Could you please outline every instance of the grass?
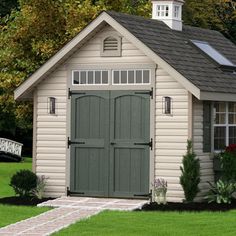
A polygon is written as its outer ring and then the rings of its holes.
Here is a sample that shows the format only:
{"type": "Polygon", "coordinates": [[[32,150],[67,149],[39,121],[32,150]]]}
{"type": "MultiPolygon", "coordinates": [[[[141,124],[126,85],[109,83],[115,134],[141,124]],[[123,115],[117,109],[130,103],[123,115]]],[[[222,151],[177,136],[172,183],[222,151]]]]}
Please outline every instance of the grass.
{"type": "MultiPolygon", "coordinates": [[[[50,209],[48,208],[27,207],[25,206],[17,206],[1,205],[0,203],[0,227],[2,227],[16,222],[22,220],[32,217],[47,211],[50,209]]],[[[8,163],[0,162],[0,198],[14,196],[15,194],[13,190],[9,185],[11,177],[16,172],[21,169],[27,169],[31,170],[32,166],[32,159],[30,158],[26,158],[24,162],[20,163],[8,163]]]]}
{"type": "Polygon", "coordinates": [[[14,190],[9,185],[11,177],[14,174],[19,170],[22,169],[26,169],[31,170],[32,168],[32,159],[30,158],[25,158],[25,161],[20,163],[10,162],[0,162],[0,198],[6,197],[13,196],[15,195],[14,190]]]}
{"type": "Polygon", "coordinates": [[[196,213],[191,213],[183,212],[185,213],[169,212],[111,212],[107,211],[86,220],[81,221],[53,235],[56,236],[70,235],[71,236],[75,235],[86,236],[127,236],[155,236],[221,236],[235,236],[235,219],[236,211],[231,211],[223,213],[212,213],[208,212],[196,213]]]}

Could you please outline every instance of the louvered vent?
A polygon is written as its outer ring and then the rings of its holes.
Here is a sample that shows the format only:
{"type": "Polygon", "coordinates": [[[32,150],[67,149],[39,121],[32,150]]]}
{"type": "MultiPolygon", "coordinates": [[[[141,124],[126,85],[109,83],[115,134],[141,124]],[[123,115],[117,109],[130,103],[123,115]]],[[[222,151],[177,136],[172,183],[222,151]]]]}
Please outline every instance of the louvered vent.
{"type": "Polygon", "coordinates": [[[121,41],[119,37],[116,37],[110,36],[108,37],[107,37],[103,40],[102,45],[102,50],[101,55],[104,56],[121,56],[121,41]]]}
{"type": "Polygon", "coordinates": [[[104,49],[104,53],[106,51],[117,51],[118,49],[118,41],[117,39],[112,37],[109,37],[104,40],[104,46],[103,44],[104,49]]]}

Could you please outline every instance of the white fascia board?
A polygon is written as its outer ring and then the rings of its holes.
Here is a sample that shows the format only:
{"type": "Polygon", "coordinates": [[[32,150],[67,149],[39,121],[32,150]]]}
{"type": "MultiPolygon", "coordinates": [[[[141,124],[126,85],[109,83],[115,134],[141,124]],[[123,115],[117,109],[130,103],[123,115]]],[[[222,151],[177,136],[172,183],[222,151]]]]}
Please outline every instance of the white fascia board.
{"type": "Polygon", "coordinates": [[[32,75],[22,84],[14,91],[14,97],[17,101],[17,99],[22,99],[22,97],[27,91],[31,90],[34,85],[38,83],[40,79],[44,76],[55,66],[72,50],[86,37],[104,21],[104,18],[107,13],[103,12],[93,21],[68,43],[52,57],[43,65],[32,75]]]}
{"type": "Polygon", "coordinates": [[[124,27],[115,20],[108,14],[106,12],[102,12],[100,15],[75,37],[42,66],[31,76],[21,85],[14,91],[14,95],[15,99],[23,99],[25,94],[31,90],[37,83],[39,83],[42,78],[53,68],[72,50],[85,38],[103,22],[105,22],[110,25],[143,52],[158,65],[159,65],[165,70],[183,86],[187,90],[193,94],[196,98],[200,99],[200,90],[165,61],[143,43],[132,34],[124,27]]]}
{"type": "Polygon", "coordinates": [[[234,94],[228,93],[224,93],[208,92],[203,92],[203,90],[200,94],[200,98],[199,100],[216,101],[234,102],[236,102],[236,95],[234,94]]]}

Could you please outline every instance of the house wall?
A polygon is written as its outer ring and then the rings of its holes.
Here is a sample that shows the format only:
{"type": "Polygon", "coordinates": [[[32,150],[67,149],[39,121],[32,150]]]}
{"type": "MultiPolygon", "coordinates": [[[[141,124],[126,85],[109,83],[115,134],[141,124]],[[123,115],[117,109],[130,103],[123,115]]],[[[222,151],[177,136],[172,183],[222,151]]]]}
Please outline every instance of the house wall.
{"type": "Polygon", "coordinates": [[[211,153],[204,153],[203,150],[203,102],[198,100],[199,99],[194,98],[193,101],[193,148],[197,156],[200,160],[201,176],[201,182],[199,186],[199,187],[201,191],[198,195],[197,200],[202,200],[209,190],[209,184],[206,182],[213,182],[214,180],[213,166],[213,162],[211,153]]]}
{"type": "Polygon", "coordinates": [[[190,106],[189,101],[189,95],[187,90],[182,86],[165,71],[161,68],[158,68],[156,72],[156,112],[155,145],[155,174],[156,178],[164,178],[168,183],[168,191],[167,193],[168,201],[179,202],[184,198],[183,190],[179,182],[179,178],[181,174],[180,168],[183,156],[186,152],[186,147],[189,133],[188,129],[189,121],[189,114],[188,110],[190,106]],[[163,114],[163,97],[168,96],[172,98],[172,114],[170,115],[163,114]]]}
{"type": "MultiPolygon", "coordinates": [[[[106,27],[79,50],[74,53],[69,59],[54,72],[38,85],[35,94],[35,138],[36,138],[34,151],[35,155],[35,170],[38,175],[47,175],[48,181],[46,192],[46,196],[58,197],[66,194],[66,188],[69,176],[69,153],[67,149],[67,138],[69,135],[69,105],[67,97],[67,89],[71,82],[69,81],[71,68],[78,68],[82,65],[103,66],[129,67],[129,64],[144,67],[154,63],[149,58],[125,38],[122,38],[122,57],[100,57],[101,38],[108,33],[115,33],[111,27],[106,27]],[[48,97],[52,96],[56,98],[56,115],[48,115],[48,97]]],[[[155,84],[155,101],[153,109],[154,120],[153,125],[155,140],[155,159],[151,171],[156,178],[162,177],[168,181],[168,201],[181,201],[184,197],[183,191],[179,183],[180,171],[180,166],[182,161],[182,157],[186,152],[186,143],[189,136],[189,110],[192,105],[188,91],[182,86],[165,71],[161,68],[157,66],[155,84]],[[171,116],[163,114],[163,104],[162,100],[164,96],[170,96],[173,100],[173,108],[171,116]]],[[[194,112],[198,115],[194,116],[194,146],[199,154],[202,149],[201,142],[202,138],[201,122],[202,116],[198,114],[197,106],[196,104],[194,112]]],[[[203,159],[202,170],[205,179],[209,180],[208,167],[210,163],[201,152],[201,158],[203,159]]]]}

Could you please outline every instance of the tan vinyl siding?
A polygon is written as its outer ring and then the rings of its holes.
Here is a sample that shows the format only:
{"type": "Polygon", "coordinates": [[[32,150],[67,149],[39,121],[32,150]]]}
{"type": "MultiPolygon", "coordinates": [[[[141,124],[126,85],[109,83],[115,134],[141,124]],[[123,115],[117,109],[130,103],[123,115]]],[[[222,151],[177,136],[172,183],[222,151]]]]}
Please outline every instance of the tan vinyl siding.
{"type": "Polygon", "coordinates": [[[156,113],[155,152],[156,159],[155,160],[155,178],[164,178],[168,183],[168,191],[167,193],[168,201],[180,202],[184,197],[183,191],[181,186],[179,183],[179,178],[181,174],[180,168],[182,161],[182,157],[186,152],[186,145],[188,137],[188,128],[189,116],[188,112],[189,104],[189,99],[188,91],[185,89],[163,69],[159,67],[156,73],[156,113]],[[163,114],[163,104],[162,99],[166,96],[171,97],[173,106],[172,115],[167,115],[163,114]]]}
{"type": "Polygon", "coordinates": [[[39,175],[44,175],[49,178],[46,190],[46,196],[58,197],[66,194],[67,181],[69,173],[66,173],[66,160],[70,160],[67,157],[67,117],[69,110],[67,110],[67,89],[68,71],[71,66],[75,66],[79,64],[88,65],[114,65],[141,64],[139,65],[154,63],[139,50],[124,38],[122,38],[122,57],[100,57],[101,41],[104,34],[116,32],[110,27],[106,27],[85,45],[81,49],[76,52],[60,67],[37,86],[37,107],[36,130],[36,173],[39,175]],[[49,115],[47,100],[51,96],[56,98],[56,115],[49,115]]]}
{"type": "Polygon", "coordinates": [[[214,181],[213,166],[213,161],[210,153],[204,153],[203,150],[203,102],[195,98],[194,100],[193,98],[193,144],[194,150],[200,160],[201,170],[201,180],[200,187],[201,191],[198,195],[198,200],[202,200],[209,190],[209,186],[208,181],[212,182],[214,181]]]}
{"type": "Polygon", "coordinates": [[[67,87],[66,83],[67,73],[67,69],[63,66],[53,73],[37,87],[37,107],[36,130],[36,171],[37,175],[44,175],[48,178],[46,190],[46,196],[54,197],[58,197],[65,194],[66,184],[66,175],[65,171],[66,165],[66,129],[67,99],[66,95],[67,87]],[[52,115],[48,114],[48,97],[52,97],[51,96],[56,98],[56,115],[52,115]]]}

